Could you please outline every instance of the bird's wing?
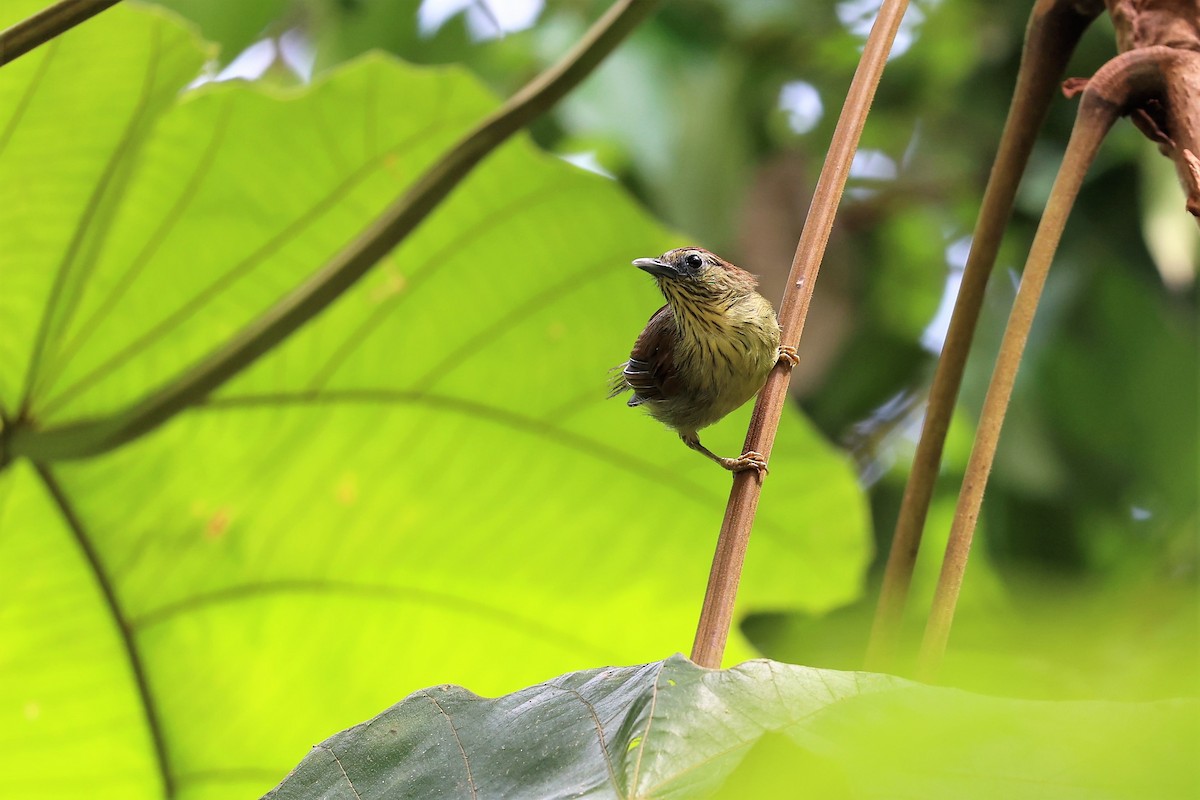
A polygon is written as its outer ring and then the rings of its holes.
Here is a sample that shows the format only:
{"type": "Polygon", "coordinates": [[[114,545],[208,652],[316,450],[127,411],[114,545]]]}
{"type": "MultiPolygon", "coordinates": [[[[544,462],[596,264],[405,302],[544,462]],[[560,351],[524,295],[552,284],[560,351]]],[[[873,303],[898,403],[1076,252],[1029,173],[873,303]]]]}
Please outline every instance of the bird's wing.
{"type": "Polygon", "coordinates": [[[674,314],[669,305],[665,305],[654,313],[635,343],[630,357],[623,370],[624,380],[635,393],[628,403],[636,406],[642,402],[660,400],[672,396],[676,390],[677,378],[673,353],[678,334],[674,314]]]}

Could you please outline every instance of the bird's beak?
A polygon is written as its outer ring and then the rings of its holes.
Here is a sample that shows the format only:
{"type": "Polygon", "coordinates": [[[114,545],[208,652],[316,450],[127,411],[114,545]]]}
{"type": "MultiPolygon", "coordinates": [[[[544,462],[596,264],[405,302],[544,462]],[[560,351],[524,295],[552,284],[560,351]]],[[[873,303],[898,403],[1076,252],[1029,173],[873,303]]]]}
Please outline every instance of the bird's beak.
{"type": "Polygon", "coordinates": [[[640,258],[633,260],[632,264],[656,277],[663,278],[678,277],[678,270],[671,264],[664,261],[660,258],[640,258]]]}

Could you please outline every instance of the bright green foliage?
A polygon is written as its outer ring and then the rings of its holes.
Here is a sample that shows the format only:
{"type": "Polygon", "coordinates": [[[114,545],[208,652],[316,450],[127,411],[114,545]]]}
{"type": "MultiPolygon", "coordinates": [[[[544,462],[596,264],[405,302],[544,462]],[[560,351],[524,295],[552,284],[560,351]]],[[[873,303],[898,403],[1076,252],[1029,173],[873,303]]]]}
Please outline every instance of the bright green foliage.
{"type": "MultiPolygon", "coordinates": [[[[101,457],[44,466],[13,462],[0,475],[0,796],[154,798],[170,780],[179,798],[246,797],[269,788],[313,743],[420,686],[451,680],[499,693],[575,668],[649,660],[689,645],[729,478],[636,411],[603,399],[606,376],[661,299],[630,260],[682,243],[646,218],[615,183],[561,162],[518,138],[488,159],[407,241],[332,307],[201,405],[130,445],[101,457]]],[[[496,102],[457,68],[416,69],[378,55],[351,64],[304,90],[285,91],[236,82],[185,90],[207,53],[167,16],[121,5],[0,71],[0,412],[57,426],[115,413],[187,369],[312,274],[496,102]]],[[[740,596],[744,607],[824,609],[856,597],[867,552],[865,507],[849,465],[796,414],[785,415],[740,596]]],[[[736,453],[748,409],[705,436],[718,452],[736,453]]],[[[749,653],[736,634],[731,659],[749,653]]]]}
{"type": "Polygon", "coordinates": [[[920,685],[883,675],[814,669],[759,660],[725,671],[705,671],[677,655],[661,663],[576,672],[501,698],[485,699],[455,686],[437,686],[414,694],[373,719],[320,743],[269,797],[274,800],[496,797],[670,799],[708,797],[721,786],[721,797],[914,798],[1026,799],[1182,797],[1200,781],[1200,768],[1192,757],[1200,728],[1200,702],[1186,701],[1143,704],[1017,702],[920,685]]]}

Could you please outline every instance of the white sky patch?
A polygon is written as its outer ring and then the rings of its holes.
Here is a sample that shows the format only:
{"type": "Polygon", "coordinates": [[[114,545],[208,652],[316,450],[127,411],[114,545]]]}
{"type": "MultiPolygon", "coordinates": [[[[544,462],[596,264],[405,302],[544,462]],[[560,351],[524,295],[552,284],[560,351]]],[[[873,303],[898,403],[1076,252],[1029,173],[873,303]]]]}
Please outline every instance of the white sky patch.
{"type": "Polygon", "coordinates": [[[316,56],[315,50],[312,44],[302,32],[294,29],[284,33],[279,41],[280,54],[285,64],[299,77],[306,83],[311,82],[316,56]]]}
{"type": "Polygon", "coordinates": [[[951,242],[947,247],[945,251],[945,256],[947,264],[953,269],[960,271],[964,270],[968,260],[972,244],[972,237],[968,236],[964,236],[951,242]]]}
{"type": "Polygon", "coordinates": [[[208,83],[242,79],[247,80],[254,80],[262,76],[274,61],[276,56],[276,48],[273,40],[263,39],[252,44],[244,50],[228,65],[218,72],[215,67],[215,61],[205,65],[200,75],[185,88],[190,90],[208,83]]]}
{"type": "Polygon", "coordinates": [[[474,42],[501,38],[507,34],[527,29],[535,23],[544,6],[544,0],[422,0],[418,12],[418,24],[421,35],[431,37],[453,16],[465,12],[468,32],[474,42]]]}
{"type": "MultiPolygon", "coordinates": [[[[836,13],[841,24],[852,34],[865,40],[869,33],[881,7],[881,0],[843,0],[836,5],[836,13]]],[[[925,19],[925,13],[915,4],[910,4],[903,17],[888,59],[902,55],[910,49],[917,39],[919,30],[925,19]]],[[[928,5],[936,6],[939,2],[927,2],[928,5]]]]}
{"type": "Polygon", "coordinates": [[[286,32],[278,39],[266,38],[253,43],[235,57],[224,69],[217,71],[215,62],[207,63],[202,70],[202,74],[185,87],[190,90],[208,83],[236,80],[258,80],[278,59],[304,83],[311,83],[316,57],[315,50],[308,38],[300,31],[294,29],[286,32]]]}
{"type": "MultiPolygon", "coordinates": [[[[870,149],[859,149],[854,155],[849,174],[849,178],[870,181],[895,180],[898,174],[898,167],[894,160],[881,151],[870,149]]],[[[845,191],[846,196],[856,200],[865,200],[878,194],[879,188],[871,184],[863,185],[849,185],[845,191]]]]}
{"type": "Polygon", "coordinates": [[[787,113],[788,123],[792,130],[799,134],[806,134],[815,127],[823,115],[823,106],[819,91],[811,84],[804,81],[791,81],[781,87],[778,103],[780,109],[787,113]]]}
{"type": "Polygon", "coordinates": [[[600,164],[597,154],[593,151],[585,151],[583,152],[560,154],[561,159],[585,170],[602,176],[611,179],[615,177],[600,164]]]}
{"type": "Polygon", "coordinates": [[[898,174],[898,170],[896,162],[880,150],[866,149],[860,149],[854,155],[849,174],[851,178],[874,180],[895,180],[898,174]]]}
{"type": "Polygon", "coordinates": [[[275,60],[276,56],[276,46],[274,40],[264,39],[256,42],[245,49],[227,66],[219,72],[215,79],[216,82],[239,79],[253,80],[262,76],[275,60]]]}
{"type": "Polygon", "coordinates": [[[945,248],[945,258],[949,269],[939,306],[930,322],[921,334],[921,345],[933,354],[940,354],[947,334],[953,310],[961,285],[963,274],[971,246],[971,237],[967,236],[953,241],[945,248]]]}

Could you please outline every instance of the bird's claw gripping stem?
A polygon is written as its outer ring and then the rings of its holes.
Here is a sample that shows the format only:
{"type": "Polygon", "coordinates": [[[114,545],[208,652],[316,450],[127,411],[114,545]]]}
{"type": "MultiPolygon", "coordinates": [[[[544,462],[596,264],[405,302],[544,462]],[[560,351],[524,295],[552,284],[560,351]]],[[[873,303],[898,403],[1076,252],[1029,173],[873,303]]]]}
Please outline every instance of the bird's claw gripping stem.
{"type": "Polygon", "coordinates": [[[751,470],[757,470],[761,476],[769,473],[766,462],[761,453],[752,450],[747,451],[737,458],[719,458],[719,463],[728,470],[735,472],[751,470]]]}
{"type": "Polygon", "coordinates": [[[766,461],[762,454],[754,450],[747,451],[737,458],[731,458],[718,456],[701,444],[696,433],[680,434],[681,440],[689,447],[701,453],[726,469],[736,473],[752,469],[758,471],[760,477],[768,473],[766,461]]]}
{"type": "Polygon", "coordinates": [[[788,345],[781,345],[778,349],[778,357],[777,361],[786,363],[790,367],[794,367],[798,365],[800,361],[800,357],[797,353],[796,348],[788,345]]]}

